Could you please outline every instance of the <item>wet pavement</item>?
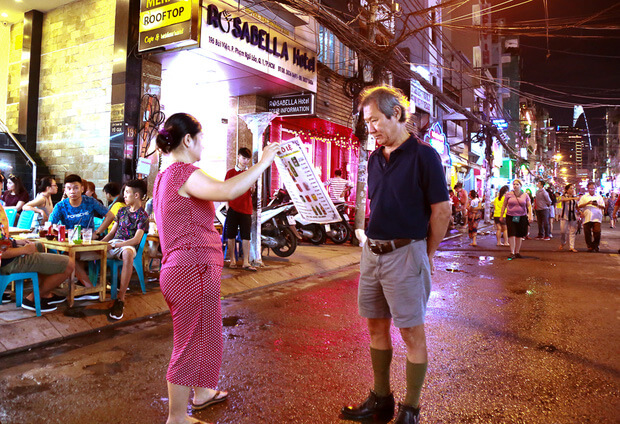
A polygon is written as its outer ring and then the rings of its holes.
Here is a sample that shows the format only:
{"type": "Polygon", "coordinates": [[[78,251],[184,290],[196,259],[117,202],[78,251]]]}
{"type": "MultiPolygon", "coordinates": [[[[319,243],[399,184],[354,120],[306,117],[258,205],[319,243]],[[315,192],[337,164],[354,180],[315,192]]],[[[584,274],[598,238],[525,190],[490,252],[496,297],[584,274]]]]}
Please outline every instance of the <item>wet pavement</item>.
{"type": "MultiPolygon", "coordinates": [[[[604,230],[602,254],[557,252],[558,241],[525,241],[522,252],[526,259],[507,261],[508,248],[495,246],[495,235],[480,235],[478,248],[467,246],[467,239],[457,237],[442,244],[436,259],[436,270],[427,318],[427,330],[430,360],[422,401],[422,423],[559,423],[620,423],[620,368],[618,319],[619,267],[620,230],[604,230]]],[[[364,399],[372,381],[366,329],[356,310],[357,266],[225,298],[223,302],[225,350],[220,387],[230,391],[230,400],[194,415],[208,422],[243,424],[280,423],[318,424],[342,423],[337,414],[342,405],[364,399]]],[[[4,356],[0,362],[0,423],[165,423],[167,407],[165,373],[171,348],[171,323],[165,315],[123,327],[107,328],[98,333],[15,355],[4,356]]],[[[404,397],[405,350],[397,331],[393,330],[394,358],[392,365],[392,386],[398,400],[404,397]]],[[[581,235],[577,247],[585,251],[581,235]]]]}

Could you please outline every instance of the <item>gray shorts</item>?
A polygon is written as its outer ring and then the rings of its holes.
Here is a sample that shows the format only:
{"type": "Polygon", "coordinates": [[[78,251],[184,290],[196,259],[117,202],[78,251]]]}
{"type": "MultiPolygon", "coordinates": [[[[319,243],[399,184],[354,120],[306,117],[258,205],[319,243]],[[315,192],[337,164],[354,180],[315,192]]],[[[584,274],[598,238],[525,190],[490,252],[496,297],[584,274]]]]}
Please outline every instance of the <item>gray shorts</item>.
{"type": "Polygon", "coordinates": [[[18,257],[5,266],[0,269],[1,274],[6,275],[14,273],[35,272],[46,275],[50,275],[64,273],[69,262],[69,258],[67,255],[57,254],[43,253],[45,250],[42,244],[36,242],[36,246],[38,251],[32,254],[18,257]]]}
{"type": "Polygon", "coordinates": [[[426,240],[415,240],[408,245],[382,255],[376,255],[370,251],[367,242],[363,248],[360,267],[360,277],[358,291],[358,302],[359,314],[365,318],[392,318],[395,326],[399,328],[409,328],[424,324],[427,303],[431,290],[431,282],[430,265],[426,249],[426,240]]]}

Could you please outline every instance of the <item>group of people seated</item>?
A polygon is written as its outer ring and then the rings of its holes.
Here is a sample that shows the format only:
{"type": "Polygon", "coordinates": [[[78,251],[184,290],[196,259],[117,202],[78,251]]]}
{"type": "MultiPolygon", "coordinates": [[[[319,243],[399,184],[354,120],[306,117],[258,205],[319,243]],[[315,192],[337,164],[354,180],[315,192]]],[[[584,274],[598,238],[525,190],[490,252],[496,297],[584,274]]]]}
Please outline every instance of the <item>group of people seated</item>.
{"type": "MultiPolygon", "coordinates": [[[[109,203],[107,208],[94,195],[94,184],[87,182],[74,173],[64,179],[64,199],[53,206],[51,197],[59,191],[56,182],[52,177],[43,177],[38,186],[38,194],[35,199],[18,206],[25,210],[33,210],[37,215],[39,225],[48,222],[55,226],[64,225],[68,231],[78,226],[93,230],[93,240],[100,240],[109,243],[107,257],[123,261],[117,298],[109,311],[109,317],[119,321],[123,316],[125,296],[133,270],[133,262],[136,255],[136,249],[149,227],[149,216],[143,206],[147,191],[147,186],[145,180],[132,180],[126,183],[122,190],[118,184],[112,182],[105,185],[103,190],[109,203]],[[104,219],[96,229],[94,219],[97,215],[104,219]]],[[[100,259],[85,251],[78,255],[75,261],[65,255],[46,253],[42,244],[27,239],[17,240],[9,238],[10,244],[5,244],[1,253],[0,274],[8,274],[26,272],[37,272],[39,276],[39,289],[41,300],[41,312],[50,312],[57,309],[56,305],[66,301],[65,297],[54,292],[63,282],[75,274],[76,284],[91,287],[92,285],[85,267],[85,261],[100,259]]],[[[31,293],[23,299],[22,308],[35,311],[33,294],[31,293]]],[[[97,299],[98,295],[87,294],[75,297],[76,301],[97,299]]],[[[3,293],[2,303],[7,303],[11,301],[10,293],[3,293]]],[[[11,191],[11,185],[7,183],[7,192],[11,191]]]]}

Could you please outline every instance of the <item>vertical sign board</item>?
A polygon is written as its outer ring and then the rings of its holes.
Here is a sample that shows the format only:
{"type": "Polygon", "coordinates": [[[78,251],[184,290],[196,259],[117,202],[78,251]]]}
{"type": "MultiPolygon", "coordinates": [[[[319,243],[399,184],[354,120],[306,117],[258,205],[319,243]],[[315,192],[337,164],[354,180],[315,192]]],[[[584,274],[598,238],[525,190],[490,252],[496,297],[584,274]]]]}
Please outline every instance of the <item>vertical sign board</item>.
{"type": "Polygon", "coordinates": [[[171,48],[198,45],[199,41],[200,10],[198,0],[141,0],[139,30],[139,44],[138,48],[140,52],[156,48],[171,48]]]}
{"type": "Polygon", "coordinates": [[[491,54],[492,46],[492,35],[484,30],[490,29],[491,23],[491,7],[490,3],[484,3],[482,6],[481,23],[482,29],[480,33],[481,62],[482,68],[489,68],[492,64],[492,58],[491,54]]]}
{"type": "Polygon", "coordinates": [[[315,53],[287,35],[288,31],[271,20],[266,18],[253,9],[240,5],[234,7],[222,1],[212,0],[204,0],[202,6],[206,10],[203,15],[201,46],[220,56],[298,86],[304,90],[316,93],[317,89],[317,59],[315,53]]]}

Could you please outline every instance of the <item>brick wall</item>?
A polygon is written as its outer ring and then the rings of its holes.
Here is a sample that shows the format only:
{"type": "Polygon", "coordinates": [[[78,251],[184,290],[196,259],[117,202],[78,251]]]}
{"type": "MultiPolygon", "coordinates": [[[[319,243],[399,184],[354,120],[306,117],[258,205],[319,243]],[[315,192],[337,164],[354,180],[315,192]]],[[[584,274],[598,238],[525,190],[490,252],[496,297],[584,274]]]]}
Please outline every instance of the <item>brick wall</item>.
{"type": "Polygon", "coordinates": [[[21,61],[23,34],[23,24],[19,23],[12,25],[10,35],[10,48],[9,46],[7,97],[6,106],[6,122],[7,126],[12,133],[17,133],[18,127],[18,114],[20,90],[21,68],[21,61]]]}
{"type": "MultiPolygon", "coordinates": [[[[111,87],[115,13],[115,2],[108,0],[84,0],[70,3],[44,15],[39,102],[39,119],[37,137],[37,152],[61,182],[66,174],[77,173],[86,179],[95,183],[99,195],[104,184],[108,182],[111,87]]],[[[11,44],[7,110],[8,125],[13,130],[17,130],[17,120],[19,93],[21,46],[24,25],[15,24],[11,32],[11,44]]]]}

